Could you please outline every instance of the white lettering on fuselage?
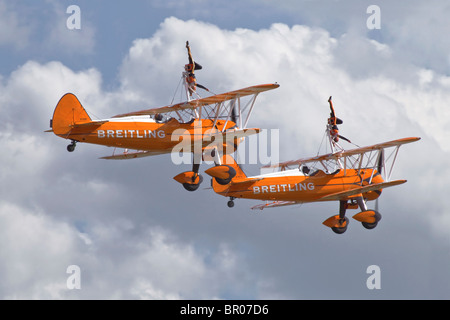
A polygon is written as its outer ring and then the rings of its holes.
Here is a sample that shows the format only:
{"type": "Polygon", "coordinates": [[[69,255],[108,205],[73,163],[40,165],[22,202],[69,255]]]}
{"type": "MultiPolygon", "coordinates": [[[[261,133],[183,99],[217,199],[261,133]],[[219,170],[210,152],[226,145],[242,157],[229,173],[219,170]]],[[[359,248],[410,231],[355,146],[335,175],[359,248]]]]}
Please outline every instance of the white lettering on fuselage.
{"type": "Polygon", "coordinates": [[[290,192],[296,191],[300,191],[313,190],[315,189],[314,183],[310,182],[311,183],[307,183],[287,184],[278,184],[274,185],[258,186],[254,186],[253,189],[253,194],[266,193],[290,192]]]}
{"type": "Polygon", "coordinates": [[[97,133],[97,137],[100,138],[165,138],[165,132],[162,130],[153,131],[151,130],[98,130],[97,133]]]}

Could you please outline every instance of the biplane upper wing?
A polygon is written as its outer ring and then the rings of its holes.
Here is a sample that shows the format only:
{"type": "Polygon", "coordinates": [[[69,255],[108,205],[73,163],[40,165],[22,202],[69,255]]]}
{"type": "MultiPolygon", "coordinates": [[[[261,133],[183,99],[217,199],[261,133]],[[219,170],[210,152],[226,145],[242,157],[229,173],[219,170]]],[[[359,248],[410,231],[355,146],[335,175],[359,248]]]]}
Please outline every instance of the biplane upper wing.
{"type": "Polygon", "coordinates": [[[404,138],[391,141],[373,145],[365,147],[358,148],[346,151],[339,153],[339,157],[352,156],[350,155],[360,154],[373,151],[376,150],[398,146],[405,144],[414,142],[420,140],[420,138],[418,137],[412,137],[408,138],[404,138]]]}
{"type": "Polygon", "coordinates": [[[369,146],[344,151],[340,151],[333,153],[295,160],[282,162],[281,163],[263,166],[263,168],[276,168],[278,167],[283,168],[294,165],[298,165],[307,163],[312,162],[334,160],[338,160],[341,158],[350,156],[354,155],[358,155],[373,151],[397,146],[398,147],[402,145],[420,140],[420,138],[416,137],[411,137],[407,138],[404,138],[382,143],[369,146]]]}
{"type": "Polygon", "coordinates": [[[131,116],[144,115],[154,115],[160,113],[166,113],[174,111],[179,111],[187,109],[194,109],[199,107],[227,101],[234,99],[238,97],[242,97],[250,95],[258,94],[262,92],[274,89],[279,87],[279,84],[262,84],[241,89],[225,93],[214,95],[207,97],[179,103],[174,105],[144,110],[122,114],[117,115],[112,117],[114,118],[131,116]]]}
{"type": "Polygon", "coordinates": [[[338,159],[338,154],[340,153],[332,153],[328,154],[307,158],[303,158],[295,160],[287,161],[275,164],[268,165],[261,167],[264,168],[278,168],[278,167],[282,168],[294,165],[298,165],[310,162],[323,161],[335,159],[338,159]]]}

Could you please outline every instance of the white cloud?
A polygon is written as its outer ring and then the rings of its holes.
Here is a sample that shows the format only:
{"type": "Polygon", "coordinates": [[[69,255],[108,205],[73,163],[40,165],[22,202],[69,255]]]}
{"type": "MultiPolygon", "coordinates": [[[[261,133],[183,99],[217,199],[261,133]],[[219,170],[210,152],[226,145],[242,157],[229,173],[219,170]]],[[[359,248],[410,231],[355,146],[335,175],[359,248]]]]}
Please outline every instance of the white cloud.
{"type": "Polygon", "coordinates": [[[67,92],[75,92],[86,101],[91,96],[97,96],[100,94],[101,80],[101,76],[97,70],[93,69],[76,72],[65,66],[60,62],[55,61],[42,64],[32,61],[28,61],[12,73],[7,81],[5,81],[0,93],[1,111],[3,114],[2,121],[14,126],[16,131],[17,129],[30,132],[30,130],[46,130],[49,125],[49,120],[52,115],[52,108],[54,108],[62,95],[67,92]]]}
{"type": "Polygon", "coordinates": [[[171,95],[177,79],[174,75],[180,74],[185,58],[184,41],[189,38],[194,56],[205,67],[196,73],[198,81],[217,93],[250,85],[277,81],[282,86],[275,91],[262,94],[252,124],[274,125],[283,130],[282,134],[295,135],[299,141],[312,136],[316,141],[321,139],[321,132],[328,113],[327,98],[333,94],[337,111],[346,121],[341,129],[359,137],[357,142],[362,144],[375,142],[372,136],[380,127],[384,127],[382,139],[396,138],[393,133],[414,134],[411,130],[407,130],[408,124],[414,122],[433,139],[437,140],[444,151],[450,151],[446,142],[450,131],[446,123],[445,111],[441,107],[449,97],[445,81],[430,90],[423,90],[425,70],[399,61],[392,61],[389,46],[358,36],[346,35],[336,40],[323,30],[299,26],[289,27],[283,24],[273,24],[270,29],[257,31],[238,29],[234,31],[224,31],[212,25],[194,21],[182,21],[175,18],[168,18],[152,38],[136,40],[123,64],[121,74],[124,89],[140,94],[142,100],[148,99],[160,101],[171,95]],[[401,74],[391,74],[394,63],[406,66],[401,74]],[[281,111],[273,118],[273,105],[281,111]],[[367,128],[362,136],[359,132],[362,127],[367,128]]]}
{"type": "Polygon", "coordinates": [[[138,238],[130,236],[130,232],[134,232],[136,227],[133,223],[125,220],[111,222],[107,225],[94,227],[89,236],[92,240],[85,242],[86,235],[79,232],[72,226],[40,212],[33,212],[12,204],[3,202],[0,207],[1,232],[0,239],[3,245],[0,251],[1,264],[0,269],[3,280],[0,289],[2,297],[8,299],[41,299],[92,298],[115,299],[120,298],[131,299],[206,299],[218,297],[224,286],[233,292],[234,275],[241,266],[233,253],[223,246],[216,252],[212,252],[209,263],[191,244],[182,244],[165,230],[158,228],[149,230],[138,238]],[[74,264],[80,267],[81,290],[70,290],[65,283],[71,274],[66,272],[67,268],[74,264]]]}
{"type": "Polygon", "coordinates": [[[2,262],[0,266],[2,277],[1,294],[4,299],[57,299],[62,297],[65,284],[65,271],[78,247],[76,233],[69,225],[55,221],[41,212],[30,212],[14,204],[8,203],[3,200],[0,206],[1,231],[0,236],[3,245],[0,252],[2,262]]]}

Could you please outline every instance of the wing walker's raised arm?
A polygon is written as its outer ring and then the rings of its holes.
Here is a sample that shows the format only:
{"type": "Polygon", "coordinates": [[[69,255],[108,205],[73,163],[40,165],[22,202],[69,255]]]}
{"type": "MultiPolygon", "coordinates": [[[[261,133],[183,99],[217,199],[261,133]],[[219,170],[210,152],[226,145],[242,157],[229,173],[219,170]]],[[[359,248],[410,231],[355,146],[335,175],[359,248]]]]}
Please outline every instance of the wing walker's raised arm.
{"type": "Polygon", "coordinates": [[[352,142],[348,139],[339,134],[339,130],[338,125],[342,124],[343,122],[344,121],[338,118],[337,119],[332,102],[332,97],[330,96],[328,100],[330,108],[330,116],[328,120],[327,127],[327,131],[329,138],[332,150],[335,151],[336,148],[342,150],[344,149],[338,145],[339,138],[340,139],[342,139],[350,143],[352,142]]]}
{"type": "Polygon", "coordinates": [[[186,46],[188,53],[188,59],[189,63],[185,65],[185,72],[183,73],[183,77],[185,81],[186,90],[188,94],[188,96],[187,94],[188,100],[195,92],[196,94],[196,88],[198,87],[203,89],[207,91],[210,91],[206,87],[197,83],[195,75],[195,70],[201,70],[202,68],[201,64],[196,63],[192,57],[191,50],[189,45],[189,41],[186,41],[186,46]]]}

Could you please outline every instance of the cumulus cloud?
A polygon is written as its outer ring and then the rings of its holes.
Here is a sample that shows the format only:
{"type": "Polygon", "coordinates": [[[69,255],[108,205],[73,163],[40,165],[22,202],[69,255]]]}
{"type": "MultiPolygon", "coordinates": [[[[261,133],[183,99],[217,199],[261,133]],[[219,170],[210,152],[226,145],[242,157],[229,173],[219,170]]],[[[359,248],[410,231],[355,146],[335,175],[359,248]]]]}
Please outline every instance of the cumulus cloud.
{"type": "MultiPolygon", "coordinates": [[[[320,130],[328,114],[327,98],[331,95],[336,99],[337,110],[347,122],[342,128],[355,136],[362,126],[370,126],[367,135],[369,139],[379,127],[384,127],[383,140],[402,129],[406,135],[415,133],[407,130],[409,122],[414,122],[433,139],[437,139],[443,150],[447,151],[448,127],[441,107],[447,98],[448,81],[446,76],[399,61],[393,61],[389,46],[366,38],[345,35],[334,39],[327,31],[297,25],[292,27],[282,24],[274,24],[268,29],[257,31],[242,29],[231,31],[222,30],[213,25],[192,21],[182,21],[175,18],[167,18],[152,38],[136,40],[121,68],[122,88],[139,94],[142,100],[156,95],[148,88],[160,88],[157,93],[161,102],[170,94],[185,59],[184,41],[190,40],[194,56],[205,68],[197,72],[198,83],[203,83],[217,93],[250,85],[277,81],[282,86],[275,91],[262,94],[253,122],[282,129],[288,135],[294,134],[299,138],[310,132],[321,138],[320,130]],[[392,72],[392,66],[397,63],[404,67],[401,76],[392,72]],[[273,118],[274,104],[280,112],[273,118]],[[181,61],[178,65],[172,61],[181,61]]],[[[374,143],[373,139],[364,141],[359,133],[359,143],[374,143]]]]}
{"type": "Polygon", "coordinates": [[[98,225],[88,236],[66,222],[53,218],[42,212],[31,211],[10,203],[3,202],[0,208],[1,231],[0,238],[3,244],[0,254],[2,261],[0,265],[4,281],[0,287],[3,299],[65,299],[88,298],[123,299],[201,299],[219,297],[221,288],[229,286],[230,291],[234,290],[228,281],[234,282],[233,275],[239,268],[239,258],[224,245],[218,251],[208,254],[208,260],[190,244],[181,244],[166,230],[159,228],[150,229],[138,238],[129,236],[135,227],[131,221],[111,221],[105,226],[98,225]],[[69,288],[66,284],[71,273],[66,270],[73,265],[78,266],[80,271],[80,289],[69,288]],[[115,255],[114,250],[120,250],[120,256],[115,255]]]}
{"type": "Polygon", "coordinates": [[[66,224],[56,221],[42,212],[31,212],[15,204],[9,203],[3,200],[0,209],[1,230],[0,237],[3,244],[0,255],[2,262],[0,267],[2,272],[3,278],[1,287],[2,297],[8,299],[57,299],[62,298],[65,287],[65,272],[77,252],[80,242],[76,235],[76,230],[66,224]]]}
{"type": "MultiPolygon", "coordinates": [[[[329,112],[327,100],[331,94],[338,114],[345,121],[340,131],[356,143],[364,145],[407,136],[422,136],[421,145],[406,146],[401,151],[397,174],[416,181],[407,190],[416,196],[411,198],[400,191],[386,192],[387,205],[398,209],[398,220],[409,218],[417,205],[423,209],[421,185],[434,192],[433,209],[440,213],[445,212],[445,178],[437,168],[442,167],[448,154],[448,130],[446,112],[442,107],[448,99],[449,78],[438,72],[398,61],[409,68],[392,73],[392,47],[363,37],[358,38],[357,46],[345,36],[334,37],[324,29],[278,23],[258,31],[246,29],[223,30],[214,25],[193,20],[183,21],[173,17],[165,20],[151,37],[134,41],[120,68],[120,87],[109,92],[102,89],[102,76],[96,68],[76,71],[57,61],[42,63],[29,60],[9,75],[4,75],[0,86],[1,118],[0,140],[3,150],[0,175],[4,181],[0,209],[3,243],[11,243],[11,247],[2,247],[0,268],[9,278],[0,290],[4,298],[135,298],[153,299],[254,298],[277,297],[288,298],[309,297],[308,290],[314,291],[320,278],[317,273],[315,285],[306,280],[297,280],[298,270],[279,268],[276,261],[286,259],[307,271],[315,267],[300,257],[309,257],[317,262],[316,249],[324,250],[345,270],[347,266],[336,254],[338,247],[323,245],[336,238],[323,238],[321,222],[338,208],[326,205],[318,207],[316,216],[312,207],[302,208],[302,221],[296,220],[298,208],[270,212],[257,218],[228,210],[223,199],[206,190],[188,194],[170,179],[183,168],[173,166],[167,156],[130,162],[107,162],[94,159],[108,148],[81,145],[70,155],[64,149],[67,142],[42,131],[46,129],[57,101],[66,92],[74,92],[88,111],[102,118],[126,111],[169,104],[187,59],[185,41],[189,39],[194,57],[204,68],[196,73],[198,81],[217,93],[261,83],[279,82],[280,88],[260,95],[250,125],[280,129],[280,156],[282,160],[316,154],[329,112]],[[79,264],[82,274],[82,290],[70,291],[65,287],[66,269],[69,264],[79,264]],[[310,248],[299,242],[306,239],[318,247],[310,248]],[[301,289],[291,287],[293,277],[301,289]],[[349,54],[359,47],[361,55],[349,54]],[[418,170],[425,170],[426,174],[416,177],[418,170]]],[[[338,277],[317,285],[323,290],[342,283],[338,277]]],[[[328,273],[329,260],[316,271],[328,273]]],[[[368,260],[369,254],[345,242],[368,260]]],[[[242,201],[242,211],[248,211],[251,202],[242,201]]],[[[360,241],[369,235],[355,233],[360,241]]],[[[429,228],[442,232],[434,223],[429,228]]],[[[449,220],[442,218],[440,227],[449,220]]]]}

